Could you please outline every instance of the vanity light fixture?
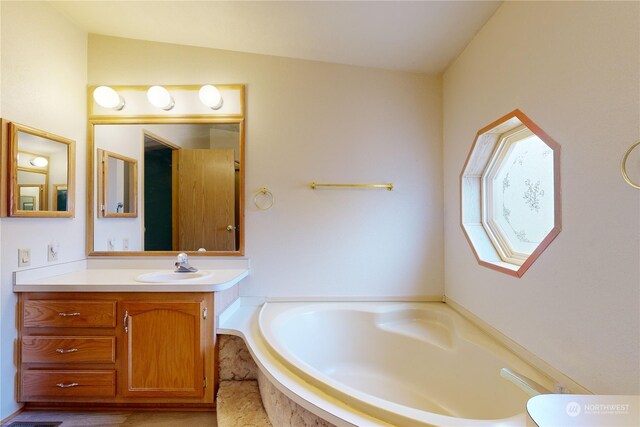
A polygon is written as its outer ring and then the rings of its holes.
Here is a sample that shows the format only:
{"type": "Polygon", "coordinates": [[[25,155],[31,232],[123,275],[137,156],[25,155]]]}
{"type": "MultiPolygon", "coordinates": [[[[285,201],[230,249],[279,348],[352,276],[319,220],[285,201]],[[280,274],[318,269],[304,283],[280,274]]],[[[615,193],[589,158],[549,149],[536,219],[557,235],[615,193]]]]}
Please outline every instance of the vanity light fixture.
{"type": "Polygon", "coordinates": [[[108,86],[100,86],[95,89],[93,93],[93,97],[96,103],[104,108],[113,109],[118,111],[123,109],[125,102],[123,98],[112,88],[108,86]]]}
{"type": "Polygon", "coordinates": [[[162,86],[155,85],[149,88],[147,92],[147,96],[148,100],[152,105],[156,107],[167,111],[172,109],[175,105],[175,101],[167,89],[162,86]]]}
{"type": "Polygon", "coordinates": [[[211,85],[203,85],[199,91],[199,98],[202,103],[206,106],[214,110],[217,110],[221,108],[223,104],[223,99],[221,94],[219,90],[215,86],[211,85]]]}
{"type": "Polygon", "coordinates": [[[48,161],[46,158],[42,157],[35,157],[31,159],[29,163],[33,166],[42,168],[47,166],[48,165],[48,161]]]}

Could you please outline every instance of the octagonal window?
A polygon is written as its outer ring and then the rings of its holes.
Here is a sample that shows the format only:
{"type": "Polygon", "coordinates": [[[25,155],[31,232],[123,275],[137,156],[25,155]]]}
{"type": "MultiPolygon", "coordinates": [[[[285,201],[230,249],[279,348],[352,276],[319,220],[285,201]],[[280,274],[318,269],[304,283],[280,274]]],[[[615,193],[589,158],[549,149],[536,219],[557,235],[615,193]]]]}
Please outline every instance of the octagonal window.
{"type": "Polygon", "coordinates": [[[483,223],[502,260],[521,266],[546,236],[554,228],[554,191],[553,150],[524,125],[504,134],[499,140],[496,151],[483,176],[483,190],[486,195],[483,210],[483,223]]]}
{"type": "Polygon", "coordinates": [[[478,132],[461,175],[462,206],[461,211],[463,229],[480,264],[518,276],[522,275],[556,236],[560,232],[559,187],[559,146],[520,111],[516,110],[478,132]]]}

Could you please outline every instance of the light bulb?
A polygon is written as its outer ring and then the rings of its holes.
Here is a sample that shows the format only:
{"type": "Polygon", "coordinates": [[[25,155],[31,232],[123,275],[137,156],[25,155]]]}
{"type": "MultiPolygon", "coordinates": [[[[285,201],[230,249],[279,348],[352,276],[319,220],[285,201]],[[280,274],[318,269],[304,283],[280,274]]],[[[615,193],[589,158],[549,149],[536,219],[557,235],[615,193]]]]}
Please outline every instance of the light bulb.
{"type": "Polygon", "coordinates": [[[48,161],[46,158],[42,157],[35,157],[30,160],[30,164],[34,166],[42,168],[43,167],[47,166],[48,162],[48,161]]]}
{"type": "Polygon", "coordinates": [[[205,85],[200,88],[199,93],[199,97],[201,102],[212,109],[216,110],[221,108],[223,104],[223,99],[219,90],[215,86],[211,85],[205,85]]]}
{"type": "Polygon", "coordinates": [[[174,107],[175,103],[171,95],[167,89],[161,86],[156,85],[149,88],[147,92],[147,97],[150,103],[154,106],[161,109],[168,111],[174,107]]]}
{"type": "Polygon", "coordinates": [[[104,108],[107,108],[116,110],[120,110],[124,107],[125,103],[124,99],[112,88],[108,86],[100,86],[95,89],[93,93],[93,97],[96,103],[104,108]]]}

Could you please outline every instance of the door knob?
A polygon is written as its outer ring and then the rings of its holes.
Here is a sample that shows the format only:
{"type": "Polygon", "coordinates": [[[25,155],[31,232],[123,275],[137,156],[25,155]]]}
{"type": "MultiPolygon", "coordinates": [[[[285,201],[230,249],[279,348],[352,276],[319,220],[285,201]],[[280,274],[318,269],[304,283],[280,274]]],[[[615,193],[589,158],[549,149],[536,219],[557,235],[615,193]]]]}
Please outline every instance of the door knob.
{"type": "Polygon", "coordinates": [[[232,225],[228,225],[226,228],[227,231],[232,231],[236,230],[236,227],[232,225]]]}

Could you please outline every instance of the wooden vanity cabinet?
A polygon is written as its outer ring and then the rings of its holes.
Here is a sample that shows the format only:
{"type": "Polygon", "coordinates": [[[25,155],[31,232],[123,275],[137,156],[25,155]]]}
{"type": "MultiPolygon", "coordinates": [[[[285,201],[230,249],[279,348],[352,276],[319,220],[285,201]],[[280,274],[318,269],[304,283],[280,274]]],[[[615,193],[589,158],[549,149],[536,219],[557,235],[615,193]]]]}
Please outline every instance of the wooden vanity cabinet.
{"type": "Polygon", "coordinates": [[[213,293],[20,293],[19,297],[20,313],[20,339],[19,400],[36,405],[48,403],[59,405],[87,402],[102,406],[110,404],[117,406],[146,406],[160,403],[184,407],[212,407],[214,402],[214,332],[213,317],[206,314],[213,309],[213,293]]]}
{"type": "Polygon", "coordinates": [[[123,301],[120,308],[124,313],[124,336],[122,373],[127,385],[122,388],[123,395],[129,397],[139,396],[146,397],[203,397],[205,382],[204,367],[204,335],[203,314],[205,306],[203,301],[123,301]]]}

